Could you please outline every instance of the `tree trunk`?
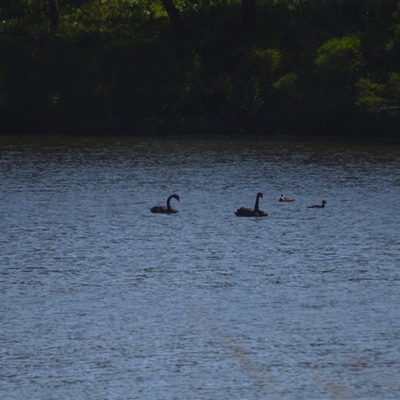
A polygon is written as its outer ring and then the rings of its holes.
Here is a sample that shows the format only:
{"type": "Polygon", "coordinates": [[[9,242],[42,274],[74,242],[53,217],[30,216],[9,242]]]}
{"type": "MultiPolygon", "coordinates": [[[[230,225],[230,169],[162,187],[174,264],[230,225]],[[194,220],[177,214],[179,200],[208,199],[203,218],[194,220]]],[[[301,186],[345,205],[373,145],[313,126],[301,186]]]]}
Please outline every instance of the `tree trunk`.
{"type": "Polygon", "coordinates": [[[170,19],[175,32],[179,37],[183,37],[185,33],[185,26],[183,22],[182,18],[179,12],[175,6],[173,2],[173,0],[161,0],[164,7],[170,19]]]}
{"type": "Polygon", "coordinates": [[[49,0],[49,6],[50,26],[52,31],[53,31],[57,30],[58,26],[59,18],[59,12],[57,0],[49,0]]]}
{"type": "Polygon", "coordinates": [[[242,0],[242,28],[245,30],[249,30],[255,28],[256,24],[256,0],[242,0]]]}

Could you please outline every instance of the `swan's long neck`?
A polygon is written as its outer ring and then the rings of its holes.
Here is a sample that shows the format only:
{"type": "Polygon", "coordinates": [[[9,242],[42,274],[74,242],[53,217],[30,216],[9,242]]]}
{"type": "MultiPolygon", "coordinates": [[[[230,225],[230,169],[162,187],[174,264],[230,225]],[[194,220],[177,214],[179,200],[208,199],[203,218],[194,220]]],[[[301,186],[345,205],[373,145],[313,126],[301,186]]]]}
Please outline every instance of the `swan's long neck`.
{"type": "Polygon", "coordinates": [[[257,195],[254,209],[257,211],[259,210],[259,198],[262,196],[258,195],[257,195]]]}
{"type": "Polygon", "coordinates": [[[173,196],[169,196],[167,200],[167,208],[170,209],[171,209],[170,202],[173,196]]]}

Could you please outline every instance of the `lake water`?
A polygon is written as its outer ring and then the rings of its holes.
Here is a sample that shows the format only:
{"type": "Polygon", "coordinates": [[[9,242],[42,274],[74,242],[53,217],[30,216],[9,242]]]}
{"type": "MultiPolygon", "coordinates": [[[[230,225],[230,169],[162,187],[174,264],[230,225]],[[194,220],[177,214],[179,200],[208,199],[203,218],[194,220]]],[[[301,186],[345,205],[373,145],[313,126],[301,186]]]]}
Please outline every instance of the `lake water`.
{"type": "Polygon", "coordinates": [[[6,400],[125,399],[154,400],[191,399],[218,400],[249,399],[400,399],[400,147],[248,141],[194,140],[0,138],[0,398],[6,400]],[[266,218],[237,218],[233,212],[240,206],[253,207],[258,190],[266,195],[260,206],[270,215],[266,218]],[[175,215],[151,214],[149,207],[164,203],[171,193],[178,193],[181,199],[170,204],[180,212],[175,215]],[[281,193],[297,198],[293,203],[278,203],[281,193]],[[323,200],[329,202],[326,209],[307,209],[323,200]]]}

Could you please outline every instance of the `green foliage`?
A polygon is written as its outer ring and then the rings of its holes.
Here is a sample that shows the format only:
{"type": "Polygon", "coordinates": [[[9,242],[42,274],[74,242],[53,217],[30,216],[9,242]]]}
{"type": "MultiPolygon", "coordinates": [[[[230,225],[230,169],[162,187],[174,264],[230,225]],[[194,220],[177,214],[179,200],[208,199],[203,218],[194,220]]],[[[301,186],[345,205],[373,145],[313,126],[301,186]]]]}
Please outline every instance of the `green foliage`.
{"type": "Polygon", "coordinates": [[[152,2],[145,0],[139,0],[134,2],[123,0],[106,1],[98,0],[93,0],[80,7],[71,8],[71,12],[64,18],[65,27],[70,29],[74,27],[84,31],[90,29],[102,32],[113,32],[121,34],[127,31],[131,33],[133,29],[140,27],[145,21],[150,21],[156,17],[158,9],[152,2]]]}
{"type": "Polygon", "coordinates": [[[176,38],[161,2],[152,0],[58,0],[60,15],[57,33],[50,31],[48,1],[20,0],[0,2],[0,14],[5,19],[0,28],[0,113],[2,129],[47,132],[76,129],[80,132],[102,132],[119,130],[126,133],[184,132],[193,129],[199,132],[225,131],[234,132],[286,132],[302,134],[312,131],[338,132],[348,128],[345,121],[353,121],[353,131],[379,127],[398,135],[400,128],[397,122],[400,99],[400,6],[399,0],[261,0],[257,2],[257,28],[246,32],[239,30],[241,19],[241,0],[178,0],[174,2],[188,28],[185,38],[176,38]]]}
{"type": "Polygon", "coordinates": [[[275,82],[272,84],[272,88],[277,92],[293,93],[295,86],[296,82],[298,81],[299,77],[296,73],[292,72],[281,77],[275,82]]]}
{"type": "Polygon", "coordinates": [[[391,73],[386,83],[380,83],[372,82],[370,79],[362,78],[356,83],[357,95],[356,105],[365,109],[368,111],[377,112],[390,110],[392,112],[398,110],[400,106],[400,73],[391,73]]]}
{"type": "Polygon", "coordinates": [[[392,95],[399,101],[400,101],[400,73],[396,72],[394,72],[390,74],[388,82],[388,85],[387,85],[392,95]]]}
{"type": "Polygon", "coordinates": [[[369,79],[365,78],[362,78],[356,83],[357,95],[356,105],[368,109],[368,110],[375,111],[382,107],[384,103],[383,95],[384,95],[386,89],[385,85],[373,82],[369,79]]]}
{"type": "Polygon", "coordinates": [[[358,71],[363,64],[361,50],[361,40],[354,36],[346,36],[344,37],[331,39],[325,42],[322,46],[317,49],[317,57],[315,61],[318,70],[323,73],[330,75],[338,73],[352,74],[358,71]]]}

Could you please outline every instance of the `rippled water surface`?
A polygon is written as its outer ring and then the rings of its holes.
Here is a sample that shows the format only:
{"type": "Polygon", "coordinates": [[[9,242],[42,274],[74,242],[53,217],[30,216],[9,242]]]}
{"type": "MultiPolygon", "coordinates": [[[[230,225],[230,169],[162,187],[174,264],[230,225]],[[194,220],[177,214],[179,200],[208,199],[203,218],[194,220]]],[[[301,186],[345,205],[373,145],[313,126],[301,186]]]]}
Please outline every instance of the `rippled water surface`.
{"type": "Polygon", "coordinates": [[[400,147],[364,146],[360,147],[331,144],[241,142],[181,140],[169,141],[112,139],[0,139],[0,399],[81,399],[211,399],[400,399],[400,147]],[[253,207],[257,191],[265,192],[261,207],[270,214],[267,218],[236,218],[233,211],[242,206],[253,207]],[[181,202],[171,201],[178,215],[150,214],[149,207],[164,203],[170,193],[179,193],[181,202]],[[294,203],[278,203],[281,193],[297,198],[294,203]],[[326,209],[306,208],[323,200],[329,202],[326,209]]]}

